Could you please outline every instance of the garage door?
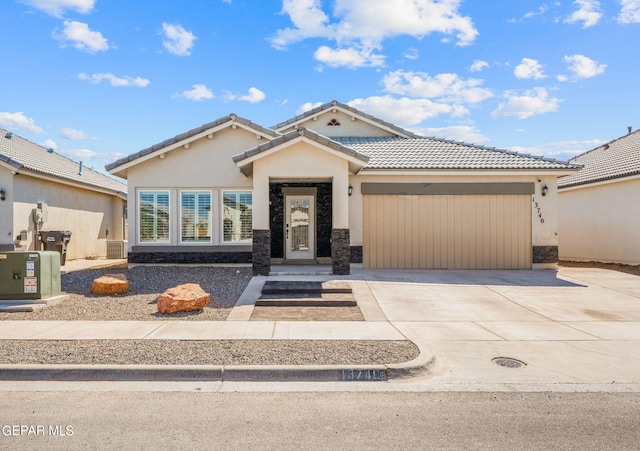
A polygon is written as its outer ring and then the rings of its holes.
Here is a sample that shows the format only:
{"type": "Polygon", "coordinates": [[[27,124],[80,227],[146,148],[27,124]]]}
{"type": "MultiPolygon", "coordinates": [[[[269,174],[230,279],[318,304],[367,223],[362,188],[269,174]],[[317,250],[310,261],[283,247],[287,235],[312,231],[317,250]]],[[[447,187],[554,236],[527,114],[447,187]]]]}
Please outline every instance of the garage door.
{"type": "Polygon", "coordinates": [[[363,266],[370,268],[474,269],[531,269],[531,195],[394,195],[363,195],[363,266]]]}

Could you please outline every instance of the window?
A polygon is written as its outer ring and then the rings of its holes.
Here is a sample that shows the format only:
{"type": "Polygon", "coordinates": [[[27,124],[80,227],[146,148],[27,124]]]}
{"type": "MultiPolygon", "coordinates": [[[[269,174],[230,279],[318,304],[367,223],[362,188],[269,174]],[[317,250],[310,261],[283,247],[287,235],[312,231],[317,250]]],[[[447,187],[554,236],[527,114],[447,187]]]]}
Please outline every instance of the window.
{"type": "Polygon", "coordinates": [[[181,241],[184,243],[200,243],[204,242],[211,243],[211,192],[190,192],[185,191],[181,193],[181,241]]]}
{"type": "Polygon", "coordinates": [[[139,240],[141,243],[166,242],[170,242],[169,227],[170,222],[169,213],[169,191],[140,191],[139,194],[139,240]]]}
{"type": "Polygon", "coordinates": [[[223,191],[223,242],[228,243],[244,243],[252,241],[252,191],[223,191]]]}

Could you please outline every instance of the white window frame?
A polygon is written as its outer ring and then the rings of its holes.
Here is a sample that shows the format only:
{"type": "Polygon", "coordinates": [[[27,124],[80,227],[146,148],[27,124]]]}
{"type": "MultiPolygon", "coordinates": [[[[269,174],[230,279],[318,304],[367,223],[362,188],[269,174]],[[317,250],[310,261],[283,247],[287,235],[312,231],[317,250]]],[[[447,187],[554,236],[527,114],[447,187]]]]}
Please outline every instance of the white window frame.
{"type": "MultiPolygon", "coordinates": [[[[194,189],[185,189],[179,191],[178,195],[179,213],[179,240],[180,244],[188,245],[211,244],[213,243],[214,235],[214,209],[215,207],[213,193],[211,190],[194,189]],[[183,200],[182,198],[183,194],[192,194],[196,196],[196,200],[199,194],[208,194],[210,206],[208,222],[209,224],[209,239],[206,241],[185,241],[183,233],[183,200]]],[[[198,223],[196,221],[196,229],[198,223]]],[[[195,214],[197,217],[197,210],[195,214]]]]}
{"type": "MultiPolygon", "coordinates": [[[[137,234],[136,238],[138,243],[142,245],[167,244],[171,242],[172,220],[172,206],[171,191],[168,189],[141,189],[138,190],[136,202],[137,202],[137,234]],[[156,239],[152,241],[142,241],[142,225],[141,221],[142,213],[141,209],[142,205],[141,198],[143,194],[149,194],[150,192],[154,197],[160,194],[166,194],[168,200],[167,211],[168,216],[167,225],[167,234],[168,236],[166,240],[157,240],[157,229],[155,234],[156,239]]],[[[157,199],[154,199],[154,206],[157,205],[157,199]]],[[[157,228],[157,221],[156,223],[156,230],[157,228]]]]}
{"type": "Polygon", "coordinates": [[[245,189],[223,189],[221,192],[220,208],[219,209],[221,217],[220,218],[220,243],[224,245],[242,245],[251,244],[253,240],[252,236],[253,232],[253,191],[245,189]],[[224,199],[226,195],[232,193],[237,196],[241,194],[251,194],[251,212],[250,237],[245,239],[230,241],[225,241],[225,228],[224,224],[225,216],[225,210],[224,199]]]}

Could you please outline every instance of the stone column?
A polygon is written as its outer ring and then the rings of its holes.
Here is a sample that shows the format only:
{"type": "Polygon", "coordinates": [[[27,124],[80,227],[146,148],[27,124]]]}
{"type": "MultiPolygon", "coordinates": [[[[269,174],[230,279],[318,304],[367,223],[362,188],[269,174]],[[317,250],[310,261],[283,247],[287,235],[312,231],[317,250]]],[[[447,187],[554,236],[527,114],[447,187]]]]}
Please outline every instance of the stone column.
{"type": "Polygon", "coordinates": [[[332,273],[336,275],[346,275],[350,274],[350,233],[349,229],[332,229],[331,247],[332,259],[332,273]]]}
{"type": "Polygon", "coordinates": [[[271,263],[271,252],[270,245],[271,241],[270,230],[259,230],[253,229],[253,249],[252,253],[253,273],[255,275],[269,275],[271,263]]]}

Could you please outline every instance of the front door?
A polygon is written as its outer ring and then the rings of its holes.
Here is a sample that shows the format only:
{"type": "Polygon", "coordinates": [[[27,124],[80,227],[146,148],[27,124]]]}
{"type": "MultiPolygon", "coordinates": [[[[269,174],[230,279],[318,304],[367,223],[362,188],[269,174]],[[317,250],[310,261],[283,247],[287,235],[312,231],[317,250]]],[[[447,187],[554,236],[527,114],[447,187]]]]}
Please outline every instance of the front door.
{"type": "Polygon", "coordinates": [[[290,260],[311,260],[315,258],[315,196],[311,195],[292,195],[285,195],[285,259],[290,260]]]}

